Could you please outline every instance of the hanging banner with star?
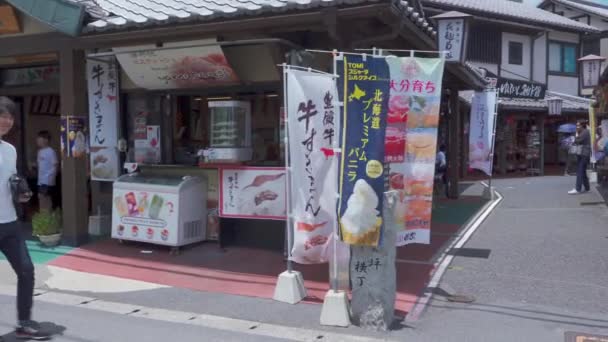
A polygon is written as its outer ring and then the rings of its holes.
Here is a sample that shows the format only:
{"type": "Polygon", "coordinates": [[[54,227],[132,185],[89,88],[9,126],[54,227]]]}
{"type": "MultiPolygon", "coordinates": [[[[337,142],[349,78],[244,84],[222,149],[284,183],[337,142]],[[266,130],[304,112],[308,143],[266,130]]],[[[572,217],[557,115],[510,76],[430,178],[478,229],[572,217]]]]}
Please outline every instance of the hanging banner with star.
{"type": "Polygon", "coordinates": [[[341,237],[344,242],[354,245],[377,246],[380,240],[382,225],[382,205],[385,188],[384,166],[385,158],[385,140],[389,91],[389,68],[384,58],[358,55],[345,55],[337,57],[339,88],[341,93],[343,104],[340,182],[339,220],[341,237]]]}

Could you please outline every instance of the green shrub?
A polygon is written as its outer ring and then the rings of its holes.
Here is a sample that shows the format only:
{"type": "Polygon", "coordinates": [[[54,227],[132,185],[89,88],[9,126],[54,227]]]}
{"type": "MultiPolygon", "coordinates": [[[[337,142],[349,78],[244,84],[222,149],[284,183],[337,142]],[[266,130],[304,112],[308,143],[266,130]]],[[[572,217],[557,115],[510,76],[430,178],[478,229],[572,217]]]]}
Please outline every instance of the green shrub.
{"type": "Polygon", "coordinates": [[[33,215],[32,221],[33,231],[33,236],[46,236],[56,234],[61,232],[61,212],[58,210],[54,211],[42,210],[33,215]]]}

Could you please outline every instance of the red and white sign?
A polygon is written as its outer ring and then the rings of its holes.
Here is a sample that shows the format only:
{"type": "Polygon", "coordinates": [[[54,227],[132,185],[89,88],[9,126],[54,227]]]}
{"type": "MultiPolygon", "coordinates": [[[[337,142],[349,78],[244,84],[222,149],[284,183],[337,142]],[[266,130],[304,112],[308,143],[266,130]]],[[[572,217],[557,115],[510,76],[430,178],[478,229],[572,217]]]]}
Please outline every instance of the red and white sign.
{"type": "Polygon", "coordinates": [[[250,218],[259,219],[282,220],[286,220],[286,172],[285,168],[250,167],[237,167],[233,168],[222,168],[220,171],[220,196],[219,205],[221,217],[236,218],[250,218]]]}
{"type": "Polygon", "coordinates": [[[137,86],[147,89],[168,89],[191,88],[235,84],[239,82],[238,77],[228,62],[220,46],[216,45],[204,45],[215,42],[212,40],[204,40],[176,43],[166,43],[161,50],[152,45],[123,48],[114,48],[117,58],[125,72],[137,86]],[[127,52],[136,50],[138,52],[127,52]]]}

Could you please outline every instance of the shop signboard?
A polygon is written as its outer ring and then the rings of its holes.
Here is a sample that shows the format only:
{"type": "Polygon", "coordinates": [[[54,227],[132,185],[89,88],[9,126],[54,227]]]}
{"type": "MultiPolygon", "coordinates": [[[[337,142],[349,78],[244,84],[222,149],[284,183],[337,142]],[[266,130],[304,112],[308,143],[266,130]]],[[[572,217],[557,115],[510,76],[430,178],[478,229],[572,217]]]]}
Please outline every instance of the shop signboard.
{"type": "Polygon", "coordinates": [[[230,218],[244,218],[278,220],[286,220],[286,168],[254,167],[220,168],[220,216],[230,218]]]}
{"type": "Polygon", "coordinates": [[[462,60],[461,55],[465,53],[466,46],[465,45],[465,18],[461,17],[460,18],[442,19],[438,21],[438,37],[439,49],[446,52],[446,60],[451,62],[452,61],[458,62],[462,60]]]}
{"type": "Polygon", "coordinates": [[[403,158],[389,159],[389,186],[391,190],[399,192],[398,200],[393,209],[393,219],[401,228],[397,233],[397,246],[413,243],[429,244],[430,238],[432,201],[435,170],[436,152],[444,61],[439,58],[425,58],[405,57],[403,58],[386,58],[390,72],[390,92],[386,148],[388,155],[402,150],[403,158]],[[398,131],[399,139],[388,139],[398,131]],[[400,141],[396,147],[391,145],[395,141],[400,141]]]}
{"type": "Polygon", "coordinates": [[[131,240],[147,242],[166,245],[175,245],[179,242],[176,230],[178,226],[178,208],[174,205],[178,203],[178,194],[162,193],[121,189],[115,189],[113,193],[113,212],[112,237],[118,239],[131,240]]]}
{"type": "Polygon", "coordinates": [[[377,246],[379,242],[382,228],[382,202],[385,185],[384,171],[386,126],[389,95],[389,68],[384,58],[358,55],[346,55],[337,60],[339,79],[344,81],[343,106],[342,157],[340,171],[340,196],[338,212],[341,238],[344,242],[352,245],[377,246]]]}
{"type": "Polygon", "coordinates": [[[157,90],[164,89],[197,88],[235,84],[239,83],[239,78],[228,62],[220,46],[214,45],[214,41],[209,40],[195,41],[165,44],[161,50],[152,45],[123,48],[114,48],[118,60],[122,68],[129,77],[138,87],[157,90]]]}
{"type": "Polygon", "coordinates": [[[59,80],[59,66],[53,65],[54,66],[31,67],[23,68],[5,69],[0,71],[0,84],[5,87],[14,86],[26,86],[40,84],[49,81],[54,81],[59,80]]]}
{"type": "Polygon", "coordinates": [[[118,139],[118,128],[119,90],[118,71],[114,63],[91,60],[87,60],[87,76],[89,103],[89,123],[91,159],[91,179],[98,181],[114,181],[120,172],[120,160],[117,147],[118,139]]]}
{"type": "Polygon", "coordinates": [[[477,169],[482,171],[489,176],[492,176],[493,158],[494,134],[494,124],[495,120],[497,95],[496,91],[490,90],[476,92],[472,100],[470,115],[469,148],[469,167],[473,169],[477,169]]]}
{"type": "Polygon", "coordinates": [[[61,125],[60,140],[62,157],[73,158],[82,158],[86,156],[88,148],[87,134],[88,126],[85,117],[61,116],[61,125]]]}
{"type": "Polygon", "coordinates": [[[287,69],[287,123],[289,142],[291,214],[294,234],[293,246],[290,257],[295,262],[307,264],[329,262],[329,247],[337,223],[336,208],[338,158],[334,156],[333,149],[339,138],[337,115],[340,109],[337,105],[339,101],[337,90],[333,75],[289,69],[287,69]]]}
{"type": "Polygon", "coordinates": [[[512,79],[500,77],[484,68],[486,75],[485,79],[489,82],[487,86],[488,89],[496,88],[498,91],[498,96],[502,98],[510,98],[541,100],[545,98],[546,89],[546,85],[540,83],[528,81],[512,79]]]}

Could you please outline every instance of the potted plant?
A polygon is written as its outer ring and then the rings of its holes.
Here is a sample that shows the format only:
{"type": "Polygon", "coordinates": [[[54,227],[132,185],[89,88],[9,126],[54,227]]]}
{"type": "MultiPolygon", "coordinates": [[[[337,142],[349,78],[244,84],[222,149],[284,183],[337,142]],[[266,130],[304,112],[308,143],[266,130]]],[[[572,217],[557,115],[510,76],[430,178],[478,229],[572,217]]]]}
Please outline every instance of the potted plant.
{"type": "Polygon", "coordinates": [[[38,237],[41,243],[46,246],[49,247],[57,246],[61,239],[61,214],[59,210],[53,211],[45,210],[41,210],[32,217],[33,235],[38,237]]]}

